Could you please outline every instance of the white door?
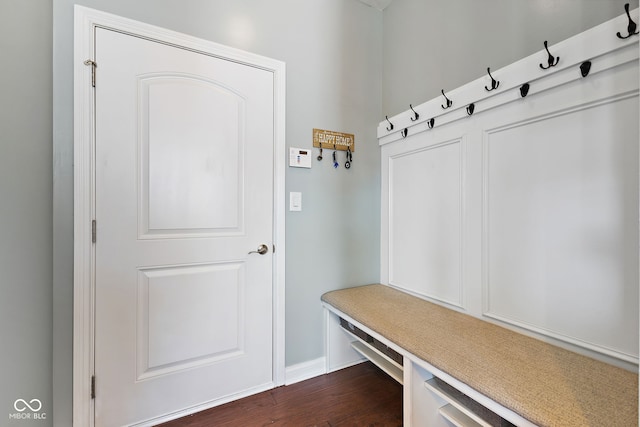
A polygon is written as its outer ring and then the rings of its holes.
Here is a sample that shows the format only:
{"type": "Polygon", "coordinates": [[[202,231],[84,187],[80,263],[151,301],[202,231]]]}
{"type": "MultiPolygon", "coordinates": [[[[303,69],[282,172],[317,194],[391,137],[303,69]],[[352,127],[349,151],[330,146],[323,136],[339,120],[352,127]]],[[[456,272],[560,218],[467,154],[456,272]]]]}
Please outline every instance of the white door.
{"type": "Polygon", "coordinates": [[[230,396],[266,389],[272,386],[272,287],[274,92],[273,72],[102,28],[95,29],[96,93],[96,136],[95,171],[97,238],[95,250],[95,369],[96,385],[95,418],[97,426],[116,426],[149,423],[170,414],[207,405],[230,396]],[[267,254],[247,253],[264,244],[268,250],[267,254]]]}

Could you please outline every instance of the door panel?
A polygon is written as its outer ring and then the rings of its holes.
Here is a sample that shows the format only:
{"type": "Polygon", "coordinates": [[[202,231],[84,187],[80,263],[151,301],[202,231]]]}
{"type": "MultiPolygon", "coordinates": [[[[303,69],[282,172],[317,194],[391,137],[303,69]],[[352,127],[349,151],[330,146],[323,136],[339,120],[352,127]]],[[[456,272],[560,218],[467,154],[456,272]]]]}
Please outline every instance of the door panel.
{"type": "Polygon", "coordinates": [[[138,380],[207,364],[242,355],[244,348],[243,330],[244,316],[242,308],[244,304],[244,269],[241,263],[228,263],[196,266],[184,266],[144,269],[139,270],[137,310],[138,316],[137,332],[138,380]]]}
{"type": "Polygon", "coordinates": [[[242,223],[242,178],[244,171],[240,155],[244,150],[245,141],[243,137],[245,101],[242,96],[215,83],[190,75],[154,75],[140,78],[139,116],[142,120],[141,150],[143,190],[142,194],[144,231],[148,234],[176,233],[180,235],[197,231],[239,231],[242,223]]]}
{"type": "Polygon", "coordinates": [[[237,394],[272,386],[272,254],[247,254],[263,243],[270,246],[273,238],[273,76],[272,72],[105,29],[96,29],[96,61],[99,68],[96,89],[96,296],[95,372],[96,378],[96,426],[147,424],[160,417],[237,394]]]}

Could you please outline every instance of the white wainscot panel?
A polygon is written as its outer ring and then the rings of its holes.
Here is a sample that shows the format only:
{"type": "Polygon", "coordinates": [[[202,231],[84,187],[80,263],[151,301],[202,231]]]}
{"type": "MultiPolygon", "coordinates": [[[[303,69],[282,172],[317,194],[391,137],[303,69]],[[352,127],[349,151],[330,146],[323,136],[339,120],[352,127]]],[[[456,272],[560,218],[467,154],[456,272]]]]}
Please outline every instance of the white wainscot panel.
{"type": "Polygon", "coordinates": [[[638,126],[638,99],[637,94],[577,108],[573,110],[490,131],[485,136],[484,189],[484,284],[486,293],[485,310],[487,315],[589,348],[632,361],[637,360],[638,350],[638,126]]]}
{"type": "Polygon", "coordinates": [[[244,333],[242,329],[244,313],[244,267],[239,263],[190,266],[157,267],[138,270],[138,324],[137,329],[138,379],[144,379],[226,359],[242,354],[244,343],[244,333]]]}
{"type": "Polygon", "coordinates": [[[390,251],[390,284],[455,306],[462,306],[462,213],[463,183],[462,174],[463,166],[462,141],[458,139],[419,150],[389,157],[389,187],[390,223],[389,233],[390,251]]]}
{"type": "Polygon", "coordinates": [[[140,173],[140,238],[166,237],[170,235],[177,237],[239,232],[242,226],[244,123],[245,101],[241,96],[215,83],[189,76],[154,76],[141,78],[139,85],[140,89],[139,111],[141,168],[140,173]]]}

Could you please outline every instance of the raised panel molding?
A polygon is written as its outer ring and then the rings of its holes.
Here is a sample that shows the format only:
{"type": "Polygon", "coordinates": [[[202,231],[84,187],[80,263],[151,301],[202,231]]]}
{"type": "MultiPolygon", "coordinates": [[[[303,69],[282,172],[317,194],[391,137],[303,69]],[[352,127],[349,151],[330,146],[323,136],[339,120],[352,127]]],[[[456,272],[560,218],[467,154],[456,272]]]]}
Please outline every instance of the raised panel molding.
{"type": "Polygon", "coordinates": [[[637,369],[639,340],[639,242],[638,212],[640,208],[638,174],[639,61],[638,37],[621,40],[614,35],[628,24],[626,14],[548,48],[563,59],[557,67],[542,71],[538,64],[548,58],[544,50],[491,73],[501,83],[499,89],[487,93],[488,75],[446,92],[454,104],[444,111],[442,96],[413,107],[421,117],[416,121],[411,109],[389,118],[378,125],[378,141],[381,148],[381,282],[413,294],[527,334],[632,370],[637,369]],[[431,287],[433,280],[425,272],[446,264],[448,273],[455,262],[460,264],[456,280],[449,280],[447,291],[431,287]],[[436,204],[447,219],[455,218],[456,227],[433,227],[448,238],[445,244],[437,244],[428,209],[436,204]],[[455,146],[462,147],[457,162],[443,154],[455,146]],[[582,78],[579,65],[586,60],[593,62],[588,76],[582,78]],[[528,95],[522,98],[518,89],[525,81],[531,85],[528,95]],[[430,170],[426,160],[435,162],[442,171],[430,170]],[[476,108],[471,117],[464,108],[473,102],[476,108]],[[433,248],[440,248],[441,260],[423,253],[437,253],[433,248]],[[460,211],[451,207],[451,200],[459,200],[460,211]],[[439,193],[424,184],[439,183],[439,193]],[[454,186],[451,176],[460,176],[454,186]]]}
{"type": "Polygon", "coordinates": [[[483,140],[483,314],[496,320],[631,362],[637,360],[638,340],[632,326],[637,325],[638,273],[637,236],[624,231],[637,228],[638,187],[637,183],[638,129],[613,125],[631,122],[638,116],[638,91],[634,90],[624,95],[582,104],[528,120],[511,123],[486,131],[483,140]],[[608,126],[601,126],[602,117],[617,118],[608,126]],[[535,308],[545,306],[543,312],[535,308]]]}
{"type": "Polygon", "coordinates": [[[244,351],[244,306],[244,263],[219,263],[221,264],[146,267],[138,270],[137,329],[137,380],[140,381],[212,363],[242,355],[244,351]],[[236,286],[221,287],[227,281],[232,281],[236,286]]]}
{"type": "Polygon", "coordinates": [[[389,233],[390,257],[389,264],[390,284],[456,307],[463,308],[463,263],[464,241],[463,237],[464,199],[464,146],[463,137],[453,140],[437,143],[424,148],[389,157],[389,188],[390,222],[389,233]]]}
{"type": "Polygon", "coordinates": [[[156,74],[138,76],[138,145],[140,163],[138,225],[139,223],[139,239],[182,238],[242,235],[244,225],[244,185],[242,180],[244,165],[245,97],[219,83],[196,75],[156,74]],[[213,127],[213,123],[225,123],[225,128],[213,127]],[[181,186],[166,183],[169,177],[181,186]],[[196,173],[199,179],[188,178],[196,173]]]}

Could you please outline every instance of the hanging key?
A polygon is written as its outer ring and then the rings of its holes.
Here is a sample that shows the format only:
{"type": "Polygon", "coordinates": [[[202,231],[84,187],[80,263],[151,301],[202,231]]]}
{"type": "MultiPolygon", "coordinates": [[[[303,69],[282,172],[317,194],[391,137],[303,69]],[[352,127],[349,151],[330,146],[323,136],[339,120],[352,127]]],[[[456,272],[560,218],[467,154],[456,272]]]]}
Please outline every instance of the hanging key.
{"type": "Polygon", "coordinates": [[[345,168],[348,169],[351,167],[352,157],[352,153],[350,149],[350,146],[348,146],[346,154],[346,157],[345,168]]]}

